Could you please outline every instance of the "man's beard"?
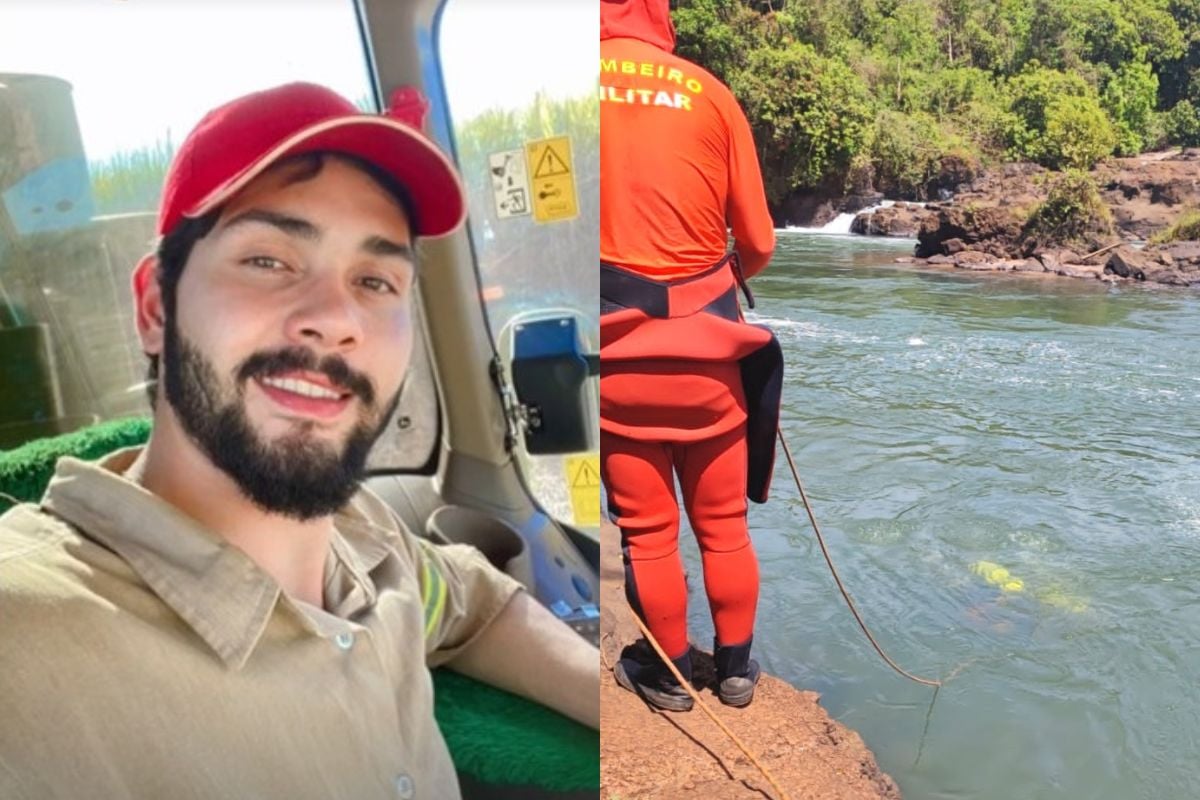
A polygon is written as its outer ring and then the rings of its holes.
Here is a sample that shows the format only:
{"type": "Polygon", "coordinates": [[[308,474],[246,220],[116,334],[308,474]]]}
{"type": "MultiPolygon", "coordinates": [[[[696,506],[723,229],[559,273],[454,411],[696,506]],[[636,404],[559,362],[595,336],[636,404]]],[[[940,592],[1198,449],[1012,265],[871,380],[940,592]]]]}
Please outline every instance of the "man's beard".
{"type": "Polygon", "coordinates": [[[219,469],[229,475],[247,498],[262,509],[303,521],[334,513],[347,504],[364,477],[370,448],[382,433],[399,400],[399,390],[379,412],[374,390],[369,378],[351,369],[340,356],[327,356],[321,360],[307,348],[297,347],[253,354],[236,368],[232,394],[221,389],[228,383],[221,380],[211,362],[179,332],[173,319],[167,320],[162,363],[166,397],[187,435],[219,469]],[[267,442],[254,431],[245,413],[245,388],[248,381],[300,370],[324,373],[339,389],[351,391],[363,410],[341,449],[312,435],[314,422],[298,422],[294,431],[267,442]]]}

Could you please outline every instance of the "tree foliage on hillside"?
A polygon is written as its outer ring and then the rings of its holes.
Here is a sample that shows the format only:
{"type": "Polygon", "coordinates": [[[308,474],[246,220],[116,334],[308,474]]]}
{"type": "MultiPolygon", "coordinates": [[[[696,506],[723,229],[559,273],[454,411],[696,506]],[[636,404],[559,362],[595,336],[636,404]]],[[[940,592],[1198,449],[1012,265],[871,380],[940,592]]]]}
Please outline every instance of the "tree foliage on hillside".
{"type": "Polygon", "coordinates": [[[1168,145],[1200,145],[1200,0],[672,0],[678,53],[701,64],[728,83],[745,107],[758,141],[770,199],[778,204],[793,190],[854,185],[870,175],[876,188],[921,200],[939,187],[938,165],[1025,158],[1053,168],[1086,169],[1110,154],[1128,155],[1168,145]]]}

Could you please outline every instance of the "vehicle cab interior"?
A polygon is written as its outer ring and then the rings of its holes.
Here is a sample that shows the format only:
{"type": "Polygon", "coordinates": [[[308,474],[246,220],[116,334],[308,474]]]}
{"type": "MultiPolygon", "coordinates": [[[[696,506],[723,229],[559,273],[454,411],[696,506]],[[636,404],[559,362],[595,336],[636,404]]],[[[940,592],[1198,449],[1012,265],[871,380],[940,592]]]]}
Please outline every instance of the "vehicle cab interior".
{"type": "MultiPolygon", "coordinates": [[[[429,99],[428,132],[457,163],[470,199],[467,225],[448,237],[419,243],[418,338],[398,409],[371,454],[369,486],[389,503],[410,530],[435,542],[472,544],[586,639],[598,641],[599,540],[598,397],[598,107],[595,92],[598,23],[593,3],[500,4],[479,0],[319,0],[298,4],[151,3],[140,0],[77,0],[69,5],[22,3],[0,7],[0,512],[15,502],[37,502],[59,455],[95,458],[122,446],[144,442],[150,431],[145,359],[135,333],[130,275],[139,258],[152,249],[161,182],[175,147],[206,110],[241,94],[296,80],[317,82],[376,112],[397,88],[418,86],[429,99]]],[[[452,752],[465,797],[595,797],[599,787],[598,735],[562,716],[441,669],[435,674],[437,717],[452,752]]]]}

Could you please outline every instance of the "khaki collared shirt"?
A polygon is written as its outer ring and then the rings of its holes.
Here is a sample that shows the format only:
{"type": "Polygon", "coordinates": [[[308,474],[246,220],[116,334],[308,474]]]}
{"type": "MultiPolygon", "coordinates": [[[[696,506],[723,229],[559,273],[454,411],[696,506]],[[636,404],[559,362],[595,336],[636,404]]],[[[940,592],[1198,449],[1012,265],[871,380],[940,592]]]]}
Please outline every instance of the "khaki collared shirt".
{"type": "Polygon", "coordinates": [[[21,505],[0,517],[0,799],[51,798],[189,798],[452,799],[460,796],[451,758],[434,719],[430,666],[445,663],[485,629],[520,587],[471,548],[432,546],[405,531],[383,501],[363,490],[339,516],[325,572],[325,610],[292,599],[248,557],[124,476],[139,452],[123,450],[96,464],[63,458],[40,506],[21,505]]]}

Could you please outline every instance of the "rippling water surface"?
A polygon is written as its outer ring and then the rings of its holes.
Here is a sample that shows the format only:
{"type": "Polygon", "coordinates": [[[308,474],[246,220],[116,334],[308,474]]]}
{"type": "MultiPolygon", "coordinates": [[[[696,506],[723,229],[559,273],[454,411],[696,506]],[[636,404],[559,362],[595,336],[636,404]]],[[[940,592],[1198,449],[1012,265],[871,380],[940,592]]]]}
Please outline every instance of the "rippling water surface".
{"type": "MultiPolygon", "coordinates": [[[[885,649],[911,672],[947,679],[928,720],[930,690],[900,679],[877,658],[837,595],[780,454],[771,503],[751,510],[751,530],[763,568],[756,655],[769,671],[801,687],[817,689],[830,713],[860,733],[908,798],[1200,798],[1200,425],[1200,294],[1103,285],[1098,282],[921,272],[891,265],[912,243],[783,234],[772,267],[753,283],[759,303],[751,318],[774,327],[788,359],[783,426],[843,578],[885,649]],[[1021,591],[1004,591],[971,568],[983,561],[1003,567],[1021,591]]],[[[702,594],[693,593],[693,637],[705,642],[712,632],[702,594]]],[[[694,545],[685,537],[690,570],[699,575],[694,545]]]]}

